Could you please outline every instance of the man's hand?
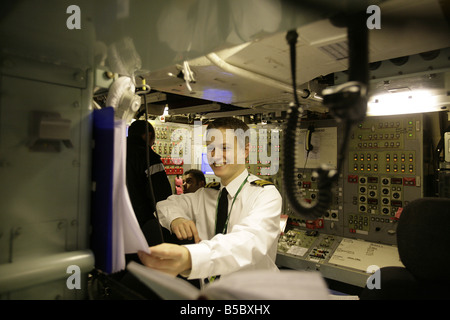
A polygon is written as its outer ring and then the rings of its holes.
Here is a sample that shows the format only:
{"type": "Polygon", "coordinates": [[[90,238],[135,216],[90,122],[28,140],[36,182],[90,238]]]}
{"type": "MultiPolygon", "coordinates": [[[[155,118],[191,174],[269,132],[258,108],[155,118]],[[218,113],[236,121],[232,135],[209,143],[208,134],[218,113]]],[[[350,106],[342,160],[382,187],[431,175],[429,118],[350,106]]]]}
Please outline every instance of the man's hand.
{"type": "Polygon", "coordinates": [[[142,251],[138,251],[138,255],[142,263],[146,266],[160,271],[166,273],[176,276],[184,271],[191,269],[191,258],[189,250],[183,246],[168,243],[164,243],[156,246],[150,247],[150,254],[142,251]]]}
{"type": "Polygon", "coordinates": [[[179,240],[187,240],[185,239],[192,240],[193,237],[196,244],[202,240],[199,237],[197,229],[195,224],[193,221],[182,218],[177,218],[172,221],[171,226],[172,232],[176,235],[179,240]]]}

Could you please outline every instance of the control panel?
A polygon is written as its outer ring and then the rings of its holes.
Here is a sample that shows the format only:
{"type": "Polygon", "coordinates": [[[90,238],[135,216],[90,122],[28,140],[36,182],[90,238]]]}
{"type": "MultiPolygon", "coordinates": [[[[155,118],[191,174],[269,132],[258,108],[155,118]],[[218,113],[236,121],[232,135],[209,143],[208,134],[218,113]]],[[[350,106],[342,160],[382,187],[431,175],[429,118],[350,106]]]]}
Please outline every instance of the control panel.
{"type": "Polygon", "coordinates": [[[280,164],[281,158],[280,154],[281,150],[280,146],[281,144],[281,131],[278,127],[271,125],[256,125],[250,126],[249,143],[250,148],[249,152],[249,156],[246,161],[247,167],[250,173],[260,176],[263,180],[279,174],[280,164]]]}
{"type": "Polygon", "coordinates": [[[350,138],[344,173],[344,231],[343,235],[383,243],[396,244],[396,224],[404,206],[410,201],[423,196],[423,114],[382,117],[370,117],[355,127],[350,138]]]}
{"type": "Polygon", "coordinates": [[[283,187],[281,177],[281,147],[282,131],[280,127],[275,124],[267,124],[265,125],[259,124],[257,125],[249,125],[249,155],[246,161],[246,166],[248,171],[264,180],[272,181],[281,193],[283,187]]]}
{"type": "Polygon", "coordinates": [[[325,261],[325,260],[336,246],[335,240],[335,236],[331,235],[322,235],[317,242],[319,231],[295,229],[291,229],[281,236],[278,245],[278,251],[300,256],[304,256],[307,260],[315,262],[325,261]]]}
{"type": "MultiPolygon", "coordinates": [[[[293,173],[297,184],[291,192],[295,192],[298,198],[302,199],[306,207],[309,203],[313,205],[317,201],[318,191],[318,182],[313,173],[315,169],[324,164],[331,168],[337,168],[337,154],[338,138],[340,140],[339,129],[335,121],[329,120],[320,120],[318,121],[304,121],[301,125],[297,133],[296,160],[297,171],[293,173]]],[[[293,214],[290,208],[289,203],[285,203],[285,212],[289,217],[288,224],[294,227],[300,227],[309,230],[317,230],[329,234],[338,235],[342,235],[343,225],[343,189],[342,178],[332,184],[332,200],[330,206],[323,216],[313,220],[304,219],[293,214]]]]}
{"type": "MultiPolygon", "coordinates": [[[[380,117],[370,117],[353,128],[349,141],[342,174],[332,188],[332,202],[324,216],[313,221],[294,217],[287,204],[285,213],[290,217],[290,223],[295,226],[318,230],[325,233],[389,244],[396,244],[396,224],[404,206],[413,200],[423,196],[423,114],[413,114],[411,115],[380,117]]],[[[293,173],[297,179],[298,186],[295,192],[307,203],[315,203],[318,191],[317,182],[314,177],[312,167],[317,168],[319,162],[327,164],[331,167],[336,163],[337,150],[331,152],[332,146],[341,145],[341,128],[337,126],[329,121],[314,121],[303,124],[310,132],[309,141],[305,139],[309,134],[300,132],[298,137],[297,164],[297,171],[293,173]],[[306,143],[312,144],[311,152],[306,151],[306,143]]]]}
{"type": "Polygon", "coordinates": [[[181,177],[185,171],[189,170],[193,162],[191,158],[192,142],[191,136],[193,130],[191,126],[173,123],[165,123],[157,121],[151,121],[152,124],[155,130],[155,141],[152,148],[157,154],[161,156],[161,160],[165,168],[166,173],[173,188],[175,191],[175,179],[177,176],[181,177]],[[185,161],[185,155],[189,157],[189,161],[185,161]]]}
{"type": "Polygon", "coordinates": [[[379,267],[394,266],[403,267],[396,247],[392,245],[381,244],[357,239],[352,239],[339,236],[322,233],[316,230],[306,230],[293,228],[281,235],[278,244],[277,265],[293,269],[304,270],[313,270],[320,271],[325,278],[340,281],[356,287],[364,287],[371,273],[373,266],[379,267]]]}
{"type": "MultiPolygon", "coordinates": [[[[299,217],[293,215],[288,204],[286,204],[286,211],[289,217],[289,225],[296,227],[302,227],[308,230],[316,230],[330,234],[342,235],[343,225],[343,209],[342,186],[342,181],[336,181],[332,187],[332,200],[328,209],[323,216],[314,220],[310,220],[299,217]]],[[[296,173],[297,181],[297,190],[296,192],[305,204],[313,204],[317,201],[318,187],[318,180],[314,177],[312,169],[303,169],[299,168],[296,173]]]]}
{"type": "MultiPolygon", "coordinates": [[[[327,211],[323,216],[314,220],[301,219],[290,211],[289,204],[285,204],[285,212],[288,216],[286,227],[279,239],[277,261],[278,266],[296,269],[311,269],[320,270],[325,277],[362,287],[369,276],[366,269],[370,266],[401,266],[396,245],[396,233],[397,223],[403,208],[412,200],[423,197],[424,163],[423,157],[424,143],[424,123],[422,114],[381,117],[370,117],[354,127],[351,132],[341,175],[332,188],[332,202],[327,211]]],[[[297,183],[296,192],[305,203],[315,203],[318,191],[317,184],[313,172],[321,163],[333,167],[336,162],[338,150],[334,151],[333,146],[340,146],[343,133],[340,127],[327,121],[306,121],[299,131],[296,162],[297,169],[294,173],[297,183]]]]}

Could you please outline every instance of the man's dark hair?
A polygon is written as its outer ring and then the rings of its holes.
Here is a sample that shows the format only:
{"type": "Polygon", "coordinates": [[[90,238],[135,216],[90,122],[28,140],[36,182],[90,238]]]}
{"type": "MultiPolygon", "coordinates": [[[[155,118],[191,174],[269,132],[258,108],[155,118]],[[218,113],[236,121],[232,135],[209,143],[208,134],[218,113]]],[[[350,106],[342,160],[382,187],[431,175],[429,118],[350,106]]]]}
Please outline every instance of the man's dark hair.
{"type": "Polygon", "coordinates": [[[203,181],[206,185],[206,180],[204,175],[202,171],[197,169],[191,169],[187,171],[182,174],[185,175],[191,174],[198,182],[203,181]]]}
{"type": "Polygon", "coordinates": [[[212,129],[235,129],[233,130],[241,129],[245,132],[249,129],[248,125],[242,121],[238,119],[231,117],[223,117],[225,118],[220,118],[216,119],[212,122],[210,122],[207,126],[207,130],[212,129]]]}
{"type": "Polygon", "coordinates": [[[151,124],[151,123],[144,120],[135,120],[130,126],[128,130],[128,136],[141,136],[146,133],[147,125],[148,122],[148,131],[151,135],[151,137],[155,137],[155,132],[154,128],[151,124]]]}

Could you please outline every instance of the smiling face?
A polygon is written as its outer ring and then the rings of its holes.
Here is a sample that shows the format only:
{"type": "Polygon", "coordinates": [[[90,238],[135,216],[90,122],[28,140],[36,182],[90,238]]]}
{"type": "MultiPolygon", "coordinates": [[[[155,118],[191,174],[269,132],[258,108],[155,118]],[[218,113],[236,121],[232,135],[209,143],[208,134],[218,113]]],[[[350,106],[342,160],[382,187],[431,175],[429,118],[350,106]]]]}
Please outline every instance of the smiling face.
{"type": "Polygon", "coordinates": [[[244,171],[245,167],[245,160],[248,156],[249,152],[249,146],[243,142],[239,142],[239,140],[232,129],[218,128],[220,129],[212,129],[208,130],[207,149],[207,154],[209,163],[215,175],[221,179],[223,185],[226,185],[244,171]]]}

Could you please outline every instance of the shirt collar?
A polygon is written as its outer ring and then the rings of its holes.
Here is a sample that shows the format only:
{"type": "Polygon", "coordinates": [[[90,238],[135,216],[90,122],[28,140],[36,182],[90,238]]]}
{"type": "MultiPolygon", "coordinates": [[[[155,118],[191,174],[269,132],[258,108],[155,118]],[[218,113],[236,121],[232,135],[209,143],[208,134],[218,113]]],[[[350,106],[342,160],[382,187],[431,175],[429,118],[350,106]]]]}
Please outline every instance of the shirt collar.
{"type": "Polygon", "coordinates": [[[227,187],[226,188],[231,198],[233,198],[243,182],[247,177],[248,176],[248,172],[247,169],[243,169],[245,170],[237,177],[226,186],[221,185],[221,188],[227,187]]]}

